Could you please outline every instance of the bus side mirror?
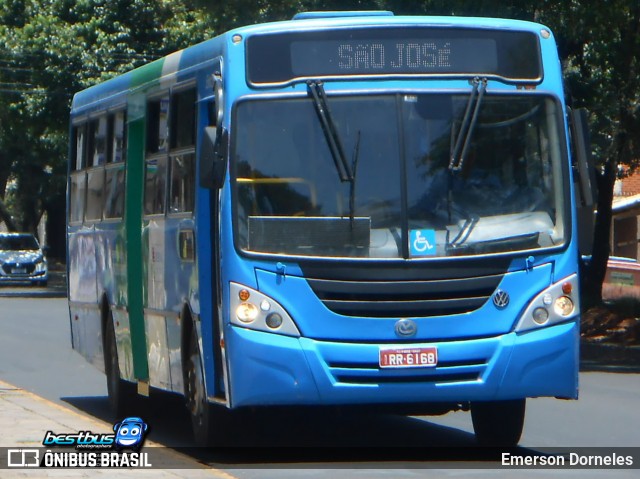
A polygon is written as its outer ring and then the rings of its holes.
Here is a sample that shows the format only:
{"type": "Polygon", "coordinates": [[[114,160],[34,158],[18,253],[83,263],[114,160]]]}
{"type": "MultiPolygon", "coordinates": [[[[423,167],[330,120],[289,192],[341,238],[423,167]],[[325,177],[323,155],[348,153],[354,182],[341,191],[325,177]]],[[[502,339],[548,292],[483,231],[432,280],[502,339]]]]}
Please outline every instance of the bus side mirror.
{"type": "Polygon", "coordinates": [[[584,109],[570,110],[572,142],[574,157],[574,169],[578,227],[578,244],[580,254],[588,256],[592,254],[595,219],[595,205],[597,197],[595,173],[591,151],[590,139],[588,125],[588,112],[584,109]]]}
{"type": "Polygon", "coordinates": [[[200,186],[209,189],[219,189],[223,185],[226,172],[226,161],[228,150],[228,133],[226,129],[214,127],[205,127],[202,142],[202,148],[199,156],[200,186]]]}

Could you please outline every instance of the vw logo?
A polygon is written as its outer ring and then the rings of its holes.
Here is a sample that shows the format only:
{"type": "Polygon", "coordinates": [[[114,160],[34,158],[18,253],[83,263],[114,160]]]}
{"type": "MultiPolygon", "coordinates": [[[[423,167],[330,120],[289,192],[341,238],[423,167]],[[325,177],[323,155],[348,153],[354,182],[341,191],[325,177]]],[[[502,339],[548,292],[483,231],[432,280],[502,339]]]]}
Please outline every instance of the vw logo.
{"type": "Polygon", "coordinates": [[[413,320],[407,319],[403,319],[396,322],[395,326],[395,330],[396,334],[400,337],[412,337],[416,335],[418,329],[417,325],[413,320]]]}
{"type": "Polygon", "coordinates": [[[502,309],[506,307],[509,303],[510,298],[508,293],[502,290],[497,290],[493,297],[493,302],[496,307],[500,309],[502,309]]]}

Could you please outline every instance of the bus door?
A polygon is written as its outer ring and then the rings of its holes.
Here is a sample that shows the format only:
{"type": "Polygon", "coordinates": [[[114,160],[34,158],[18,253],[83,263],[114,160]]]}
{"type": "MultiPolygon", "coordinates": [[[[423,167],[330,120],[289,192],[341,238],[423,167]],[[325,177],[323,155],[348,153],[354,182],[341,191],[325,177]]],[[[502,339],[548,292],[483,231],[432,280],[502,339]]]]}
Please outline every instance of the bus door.
{"type": "Polygon", "coordinates": [[[199,79],[199,89],[207,93],[199,102],[198,129],[200,136],[197,140],[199,146],[197,155],[199,188],[198,203],[198,229],[196,242],[200,245],[198,249],[200,270],[199,270],[201,321],[202,356],[207,392],[211,400],[225,401],[227,388],[225,370],[225,359],[222,345],[224,341],[220,310],[221,306],[220,263],[219,192],[224,180],[225,152],[228,136],[222,127],[223,104],[222,99],[222,62],[220,58],[214,67],[214,72],[209,72],[199,79]]]}

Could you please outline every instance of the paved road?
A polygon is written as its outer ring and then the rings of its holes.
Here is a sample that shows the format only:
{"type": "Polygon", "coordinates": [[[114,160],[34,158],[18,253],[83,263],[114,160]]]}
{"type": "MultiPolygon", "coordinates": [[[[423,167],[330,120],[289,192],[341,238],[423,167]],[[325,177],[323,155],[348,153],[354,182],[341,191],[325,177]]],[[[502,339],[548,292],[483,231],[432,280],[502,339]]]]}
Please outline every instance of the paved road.
{"type": "MultiPolygon", "coordinates": [[[[469,413],[460,412],[434,418],[352,415],[333,411],[321,414],[303,410],[291,412],[248,413],[240,418],[242,434],[231,439],[235,447],[212,451],[192,450],[197,459],[226,469],[233,475],[242,479],[288,477],[296,477],[300,474],[324,477],[361,477],[367,471],[366,477],[416,477],[428,446],[449,446],[445,451],[458,451],[462,459],[483,463],[474,444],[469,413]],[[280,463],[288,464],[288,469],[278,469],[280,463]]],[[[71,349],[66,299],[60,298],[0,297],[0,378],[67,407],[74,408],[110,423],[112,419],[108,411],[104,375],[98,372],[71,349]]],[[[581,372],[581,398],[578,402],[547,399],[529,399],[525,429],[520,446],[530,449],[568,447],[640,447],[640,374],[636,372],[617,373],[581,372]]],[[[188,420],[179,397],[168,394],[152,394],[154,401],[143,400],[140,406],[148,423],[152,425],[150,439],[172,447],[192,447],[188,420]]],[[[430,462],[429,467],[442,466],[437,475],[455,475],[453,471],[444,468],[452,465],[430,462]]],[[[638,477],[636,471],[615,471],[621,477],[638,477]]],[[[501,471],[509,477],[522,477],[524,471],[501,471]]],[[[572,471],[582,476],[591,471],[572,471]]]]}

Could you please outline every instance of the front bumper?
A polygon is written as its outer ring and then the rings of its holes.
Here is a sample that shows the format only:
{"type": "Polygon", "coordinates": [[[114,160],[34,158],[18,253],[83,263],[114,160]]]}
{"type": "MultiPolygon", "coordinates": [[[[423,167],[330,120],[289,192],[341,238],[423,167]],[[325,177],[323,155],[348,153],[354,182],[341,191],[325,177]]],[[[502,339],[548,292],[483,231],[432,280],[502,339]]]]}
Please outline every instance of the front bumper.
{"type": "Polygon", "coordinates": [[[549,396],[576,399],[578,391],[579,318],[569,322],[520,334],[513,332],[496,337],[429,343],[380,344],[326,341],[282,336],[228,325],[226,340],[230,369],[231,407],[271,405],[295,405],[409,404],[511,399],[528,397],[549,396]],[[379,369],[378,364],[379,349],[384,346],[401,347],[435,346],[438,350],[438,366],[430,368],[398,369],[379,369]]]}
{"type": "Polygon", "coordinates": [[[48,281],[48,271],[43,271],[41,272],[37,272],[21,274],[7,274],[3,272],[0,272],[0,285],[5,284],[23,283],[30,282],[41,282],[48,281]]]}

